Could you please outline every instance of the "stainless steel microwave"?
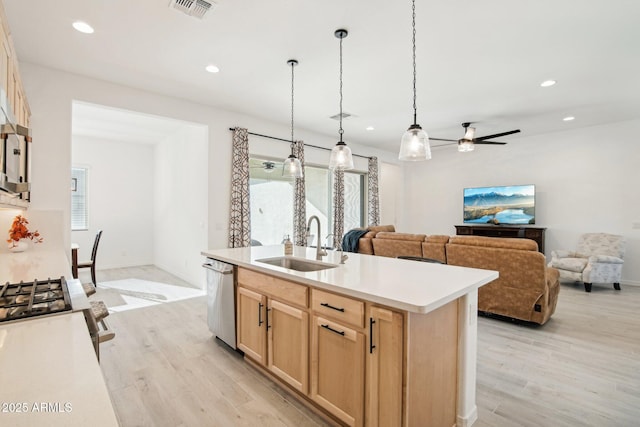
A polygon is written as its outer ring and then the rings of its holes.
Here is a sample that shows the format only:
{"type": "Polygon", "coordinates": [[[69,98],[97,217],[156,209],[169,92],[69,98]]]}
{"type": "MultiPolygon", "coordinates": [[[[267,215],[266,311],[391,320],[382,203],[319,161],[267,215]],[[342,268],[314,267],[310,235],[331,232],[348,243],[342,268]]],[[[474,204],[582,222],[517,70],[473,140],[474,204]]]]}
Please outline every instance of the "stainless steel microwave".
{"type": "Polygon", "coordinates": [[[29,184],[30,172],[29,145],[31,138],[29,129],[20,125],[15,125],[11,123],[0,124],[0,139],[1,143],[0,156],[0,190],[16,195],[30,192],[30,182],[29,184]]]}

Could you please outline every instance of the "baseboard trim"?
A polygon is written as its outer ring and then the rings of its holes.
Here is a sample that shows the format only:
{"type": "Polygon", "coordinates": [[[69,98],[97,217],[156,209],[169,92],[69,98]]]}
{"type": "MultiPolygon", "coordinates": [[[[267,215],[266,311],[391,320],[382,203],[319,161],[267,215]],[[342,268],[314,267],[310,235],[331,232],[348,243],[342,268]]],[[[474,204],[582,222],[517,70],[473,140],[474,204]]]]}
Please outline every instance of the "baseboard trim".
{"type": "Polygon", "coordinates": [[[469,427],[471,426],[477,421],[478,417],[477,406],[474,405],[473,409],[470,412],[470,413],[465,416],[464,417],[458,414],[457,416],[456,427],[469,427]]]}
{"type": "Polygon", "coordinates": [[[174,271],[172,267],[164,265],[160,263],[154,263],[155,266],[171,274],[188,283],[192,286],[198,289],[204,289],[204,285],[207,283],[203,283],[203,286],[197,286],[199,285],[193,283],[192,279],[185,277],[182,273],[174,271]]]}
{"type": "Polygon", "coordinates": [[[620,281],[621,285],[638,286],[640,286],[640,281],[624,280],[620,281]]]}

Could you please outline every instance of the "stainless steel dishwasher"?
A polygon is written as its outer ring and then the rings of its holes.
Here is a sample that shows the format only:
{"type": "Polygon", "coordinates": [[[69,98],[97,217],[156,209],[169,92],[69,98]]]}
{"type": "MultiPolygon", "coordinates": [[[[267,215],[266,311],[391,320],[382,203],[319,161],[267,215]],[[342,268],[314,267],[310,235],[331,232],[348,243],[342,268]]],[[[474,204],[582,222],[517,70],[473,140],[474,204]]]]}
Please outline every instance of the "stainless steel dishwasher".
{"type": "Polygon", "coordinates": [[[203,267],[207,269],[207,318],[208,326],[213,334],[235,350],[236,348],[235,309],[233,265],[224,263],[213,259],[208,258],[203,267]]]}

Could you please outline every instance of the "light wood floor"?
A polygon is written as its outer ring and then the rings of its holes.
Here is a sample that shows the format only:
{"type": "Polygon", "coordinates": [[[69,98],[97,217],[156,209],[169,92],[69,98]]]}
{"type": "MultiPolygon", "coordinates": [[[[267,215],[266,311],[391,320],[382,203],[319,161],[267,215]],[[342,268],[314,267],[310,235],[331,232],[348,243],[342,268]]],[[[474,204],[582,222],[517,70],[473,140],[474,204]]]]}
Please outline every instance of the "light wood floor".
{"type": "MultiPolygon", "coordinates": [[[[574,284],[563,284],[556,313],[543,327],[526,326],[488,318],[479,317],[477,402],[479,414],[475,427],[561,426],[628,427],[640,425],[640,287],[625,286],[620,293],[608,287],[595,285],[590,295],[574,284]]],[[[285,391],[251,368],[222,342],[211,337],[206,325],[205,297],[110,314],[108,319],[116,334],[116,339],[102,344],[101,364],[121,426],[325,426],[317,416],[299,404],[285,391]]],[[[187,286],[184,282],[155,267],[130,268],[98,272],[99,282],[131,277],[187,286]]],[[[94,299],[107,295],[100,288],[94,299]]]]}

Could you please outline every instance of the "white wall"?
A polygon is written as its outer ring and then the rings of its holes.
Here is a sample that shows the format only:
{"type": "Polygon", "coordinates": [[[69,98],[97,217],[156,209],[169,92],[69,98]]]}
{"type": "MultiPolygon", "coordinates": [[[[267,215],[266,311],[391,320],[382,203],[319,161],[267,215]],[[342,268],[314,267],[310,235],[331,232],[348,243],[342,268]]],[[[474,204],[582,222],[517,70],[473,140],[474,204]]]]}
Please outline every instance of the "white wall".
{"type": "Polygon", "coordinates": [[[391,224],[396,225],[403,222],[404,208],[404,191],[397,191],[402,188],[403,182],[403,170],[401,166],[396,164],[379,162],[379,184],[380,206],[380,225],[386,225],[391,224]]]}
{"type": "MultiPolygon", "coordinates": [[[[69,73],[25,62],[21,64],[21,74],[32,113],[32,127],[34,143],[38,145],[33,151],[32,165],[33,173],[32,209],[60,210],[63,214],[65,224],[69,224],[70,196],[69,189],[71,161],[71,107],[73,100],[81,101],[202,124],[208,127],[208,237],[208,248],[227,247],[230,191],[231,133],[227,128],[235,126],[245,127],[254,132],[276,136],[285,137],[289,134],[288,117],[282,117],[282,124],[265,121],[239,113],[226,111],[69,73]]],[[[252,153],[285,158],[289,155],[289,146],[285,143],[252,136],[250,143],[252,153]]],[[[312,144],[331,148],[337,139],[296,129],[296,138],[312,144]]],[[[396,153],[388,153],[351,143],[347,140],[354,153],[379,156],[380,161],[392,164],[397,163],[396,153]]],[[[329,152],[310,148],[306,154],[307,161],[328,165],[329,152]]],[[[381,194],[399,193],[399,189],[386,190],[387,183],[382,181],[381,194]]],[[[356,165],[359,170],[366,170],[366,160],[356,158],[356,165]]],[[[396,202],[382,199],[383,218],[388,205],[396,202]]],[[[68,247],[70,243],[70,233],[66,233],[64,244],[68,247]]],[[[328,128],[335,127],[335,122],[328,120],[328,128]]]]}
{"type": "Polygon", "coordinates": [[[154,155],[154,199],[152,204],[154,237],[153,259],[155,265],[171,273],[196,286],[203,287],[205,283],[201,252],[208,244],[208,207],[207,152],[208,138],[206,126],[185,125],[179,131],[165,139],[156,145],[154,155]]]}
{"type": "Polygon", "coordinates": [[[154,145],[148,144],[117,142],[94,138],[74,136],[72,146],[72,166],[88,167],[88,189],[89,229],[85,231],[71,231],[71,240],[79,245],[79,261],[89,260],[97,230],[103,230],[98,252],[97,268],[102,269],[153,264],[153,217],[151,208],[153,201],[153,161],[154,145]]]}
{"type": "Polygon", "coordinates": [[[536,226],[547,227],[545,251],[549,257],[552,250],[560,248],[570,249],[575,247],[579,234],[586,232],[606,232],[625,235],[627,239],[626,261],[623,270],[623,282],[640,284],[640,229],[632,229],[632,223],[640,221],[640,201],[637,186],[640,181],[640,145],[634,139],[640,132],[640,119],[532,137],[513,138],[508,145],[499,147],[479,146],[473,153],[458,153],[455,146],[434,149],[432,161],[406,165],[406,219],[398,227],[401,231],[431,234],[455,234],[454,225],[462,224],[462,192],[464,187],[522,184],[536,184],[536,226]]]}

